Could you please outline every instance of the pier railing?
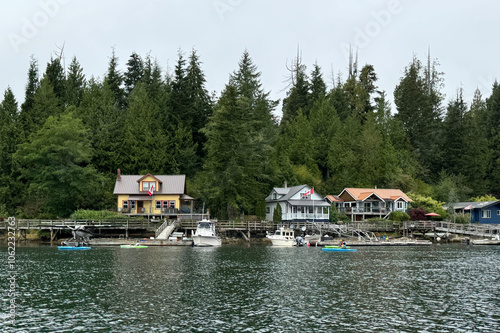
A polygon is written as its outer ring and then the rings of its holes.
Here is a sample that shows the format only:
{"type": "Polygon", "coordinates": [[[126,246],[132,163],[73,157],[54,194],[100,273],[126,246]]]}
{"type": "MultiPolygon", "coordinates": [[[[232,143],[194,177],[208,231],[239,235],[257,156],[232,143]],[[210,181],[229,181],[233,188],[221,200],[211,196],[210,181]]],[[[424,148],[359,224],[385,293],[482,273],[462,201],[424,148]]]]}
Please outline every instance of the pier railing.
{"type": "Polygon", "coordinates": [[[463,224],[444,221],[408,221],[404,223],[404,229],[407,230],[409,229],[414,230],[433,230],[437,231],[442,232],[465,235],[483,237],[493,237],[496,235],[500,234],[500,225],[488,224],[481,224],[475,223],[463,224]]]}

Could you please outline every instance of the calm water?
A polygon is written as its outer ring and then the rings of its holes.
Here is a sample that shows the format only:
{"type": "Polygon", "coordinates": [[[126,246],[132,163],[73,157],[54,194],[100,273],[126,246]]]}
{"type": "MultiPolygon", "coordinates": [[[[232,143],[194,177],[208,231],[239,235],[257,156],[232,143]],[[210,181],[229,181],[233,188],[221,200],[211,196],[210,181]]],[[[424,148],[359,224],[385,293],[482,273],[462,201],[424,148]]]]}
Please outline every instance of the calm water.
{"type": "Polygon", "coordinates": [[[428,247],[405,247],[359,248],[357,253],[322,252],[320,248],[276,248],[269,246],[224,246],[220,248],[152,247],[146,249],[94,248],[88,251],[60,251],[51,246],[18,247],[16,252],[18,305],[15,328],[5,324],[6,305],[9,300],[6,294],[7,248],[1,248],[1,285],[2,295],[1,332],[297,332],[493,332],[500,329],[500,247],[453,245],[436,245],[428,247]]]}

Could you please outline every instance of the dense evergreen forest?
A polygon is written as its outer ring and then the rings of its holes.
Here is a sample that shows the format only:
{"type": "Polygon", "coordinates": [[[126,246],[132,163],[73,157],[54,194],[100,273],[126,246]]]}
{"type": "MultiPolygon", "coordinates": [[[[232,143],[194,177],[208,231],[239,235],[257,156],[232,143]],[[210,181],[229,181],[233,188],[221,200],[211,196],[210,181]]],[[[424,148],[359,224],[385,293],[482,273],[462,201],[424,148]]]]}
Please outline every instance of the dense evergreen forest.
{"type": "Polygon", "coordinates": [[[5,90],[0,106],[0,216],[13,215],[24,217],[67,217],[77,209],[113,209],[117,203],[112,193],[118,167],[125,174],[186,174],[188,194],[205,202],[215,217],[230,218],[244,214],[265,215],[264,199],[273,186],[308,184],[322,194],[337,194],[345,187],[399,188],[404,191],[446,202],[466,201],[475,196],[500,195],[500,87],[495,81],[491,96],[484,98],[478,90],[471,102],[464,101],[462,90],[446,102],[442,92],[444,78],[435,59],[411,59],[394,91],[394,108],[377,86],[378,75],[372,65],[359,66],[351,57],[344,80],[340,74],[329,87],[321,68],[314,63],[309,70],[298,56],[289,67],[288,87],[282,102],[271,99],[260,79],[260,73],[248,52],[244,52],[220,95],[208,92],[200,57],[194,49],[187,56],[180,51],[173,74],[166,74],[155,59],[132,53],[122,71],[114,52],[110,58],[108,68],[102,80],[87,76],[75,57],[66,69],[60,56],[53,57],[42,72],[36,59],[32,58],[29,65],[24,101],[20,106],[11,89],[5,90]],[[280,122],[273,114],[280,104],[283,116],[280,122]]]}

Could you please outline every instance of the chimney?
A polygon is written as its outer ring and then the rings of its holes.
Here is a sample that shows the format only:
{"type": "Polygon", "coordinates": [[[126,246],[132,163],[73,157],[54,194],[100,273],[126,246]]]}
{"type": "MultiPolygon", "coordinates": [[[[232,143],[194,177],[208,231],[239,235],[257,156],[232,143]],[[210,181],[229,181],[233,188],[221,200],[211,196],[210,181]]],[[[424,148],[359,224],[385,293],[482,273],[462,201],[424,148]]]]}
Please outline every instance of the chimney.
{"type": "Polygon", "coordinates": [[[121,179],[121,171],[118,167],[117,172],[117,181],[120,181],[121,179]]]}
{"type": "Polygon", "coordinates": [[[284,188],[287,188],[287,182],[285,179],[284,184],[284,188]]]}

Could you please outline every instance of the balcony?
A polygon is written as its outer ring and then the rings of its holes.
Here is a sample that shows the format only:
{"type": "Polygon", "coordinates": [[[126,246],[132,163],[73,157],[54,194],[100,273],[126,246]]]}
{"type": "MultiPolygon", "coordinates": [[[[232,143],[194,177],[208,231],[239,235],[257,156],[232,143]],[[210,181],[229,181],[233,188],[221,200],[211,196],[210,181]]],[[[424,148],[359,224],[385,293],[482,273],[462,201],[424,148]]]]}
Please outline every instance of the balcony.
{"type": "Polygon", "coordinates": [[[390,212],[391,212],[391,210],[387,208],[383,208],[375,207],[367,209],[363,207],[360,208],[356,207],[342,207],[338,209],[340,213],[351,214],[369,214],[384,215],[390,212]]]}

